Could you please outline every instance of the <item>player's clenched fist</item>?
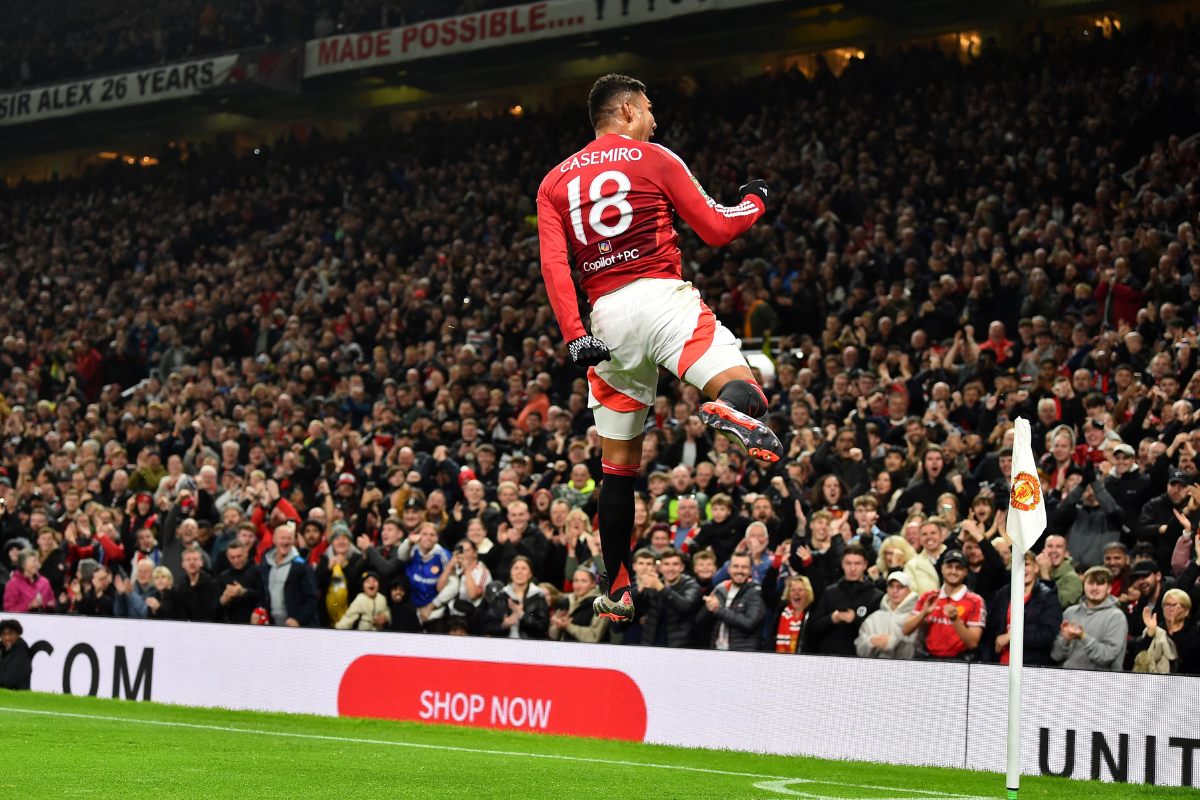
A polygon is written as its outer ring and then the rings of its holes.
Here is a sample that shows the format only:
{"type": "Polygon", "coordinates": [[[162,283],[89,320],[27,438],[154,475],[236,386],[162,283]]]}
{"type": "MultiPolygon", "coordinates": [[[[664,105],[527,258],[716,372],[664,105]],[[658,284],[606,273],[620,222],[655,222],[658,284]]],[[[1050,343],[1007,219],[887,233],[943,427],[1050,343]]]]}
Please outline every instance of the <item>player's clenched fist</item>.
{"type": "Polygon", "coordinates": [[[571,341],[567,345],[569,352],[574,363],[582,368],[594,367],[610,359],[610,351],[600,339],[590,335],[586,335],[571,341]]]}
{"type": "Polygon", "coordinates": [[[741,199],[744,200],[748,195],[752,194],[756,195],[766,204],[768,197],[768,187],[765,181],[759,179],[755,179],[740,187],[739,191],[741,199]]]}

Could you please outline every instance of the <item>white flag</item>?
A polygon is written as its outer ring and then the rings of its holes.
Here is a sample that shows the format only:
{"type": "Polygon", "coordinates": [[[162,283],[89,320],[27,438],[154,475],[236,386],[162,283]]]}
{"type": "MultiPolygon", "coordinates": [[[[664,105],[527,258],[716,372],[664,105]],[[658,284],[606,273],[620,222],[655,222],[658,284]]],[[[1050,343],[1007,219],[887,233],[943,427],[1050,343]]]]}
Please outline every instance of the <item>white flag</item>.
{"type": "Polygon", "coordinates": [[[1031,445],[1031,431],[1029,422],[1023,418],[1018,418],[1015,423],[1015,434],[1011,474],[1010,507],[1007,519],[1007,532],[1013,543],[1015,560],[1020,557],[1038,540],[1046,526],[1045,502],[1031,445]]]}

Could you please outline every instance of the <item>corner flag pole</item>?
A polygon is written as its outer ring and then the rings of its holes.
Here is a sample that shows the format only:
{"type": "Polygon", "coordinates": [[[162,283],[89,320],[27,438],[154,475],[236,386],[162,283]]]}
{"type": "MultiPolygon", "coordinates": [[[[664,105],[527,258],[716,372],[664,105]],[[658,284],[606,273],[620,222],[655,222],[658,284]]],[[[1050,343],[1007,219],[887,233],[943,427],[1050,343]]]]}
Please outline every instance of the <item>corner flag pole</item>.
{"type": "Polygon", "coordinates": [[[1009,693],[1008,700],[1007,760],[1006,781],[1008,800],[1017,800],[1020,783],[1020,727],[1022,683],[1024,623],[1024,560],[1023,553],[1019,555],[1014,547],[1012,551],[1012,567],[1010,589],[1009,693]]]}
{"type": "Polygon", "coordinates": [[[1046,526],[1045,504],[1031,445],[1031,430],[1029,421],[1019,417],[1015,422],[1010,500],[1006,531],[1012,543],[1010,592],[1009,690],[1006,786],[1009,800],[1017,800],[1020,783],[1020,729],[1024,632],[1024,600],[1025,554],[1040,537],[1046,526]]]}

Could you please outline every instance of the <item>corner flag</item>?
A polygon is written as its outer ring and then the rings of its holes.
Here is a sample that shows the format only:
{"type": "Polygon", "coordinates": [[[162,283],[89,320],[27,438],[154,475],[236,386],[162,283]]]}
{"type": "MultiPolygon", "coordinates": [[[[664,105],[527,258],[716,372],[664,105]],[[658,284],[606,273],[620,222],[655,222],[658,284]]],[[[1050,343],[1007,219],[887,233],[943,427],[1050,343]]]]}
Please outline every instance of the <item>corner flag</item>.
{"type": "Polygon", "coordinates": [[[1044,499],[1031,446],[1031,431],[1029,421],[1019,417],[1015,422],[1011,485],[1006,530],[1012,544],[1010,595],[1009,692],[1006,782],[1009,800],[1016,800],[1020,783],[1020,734],[1024,625],[1025,554],[1040,537],[1046,526],[1046,515],[1044,499]]]}
{"type": "Polygon", "coordinates": [[[1046,526],[1046,513],[1043,494],[1031,445],[1031,431],[1029,422],[1023,418],[1018,418],[1015,423],[1015,438],[1013,447],[1012,478],[1010,497],[1010,508],[1007,520],[1007,532],[1013,543],[1014,565],[1018,555],[1024,555],[1040,537],[1046,526]]]}

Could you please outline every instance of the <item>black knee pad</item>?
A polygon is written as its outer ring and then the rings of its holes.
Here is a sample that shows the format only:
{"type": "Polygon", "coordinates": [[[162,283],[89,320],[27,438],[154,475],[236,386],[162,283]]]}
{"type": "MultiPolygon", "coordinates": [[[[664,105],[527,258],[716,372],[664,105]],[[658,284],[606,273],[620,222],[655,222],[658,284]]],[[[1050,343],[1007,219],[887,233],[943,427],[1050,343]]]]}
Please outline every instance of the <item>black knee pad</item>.
{"type": "Polygon", "coordinates": [[[768,407],[767,401],[760,387],[755,383],[738,379],[727,382],[719,393],[718,398],[726,402],[739,411],[755,418],[761,417],[766,414],[768,407]]]}

